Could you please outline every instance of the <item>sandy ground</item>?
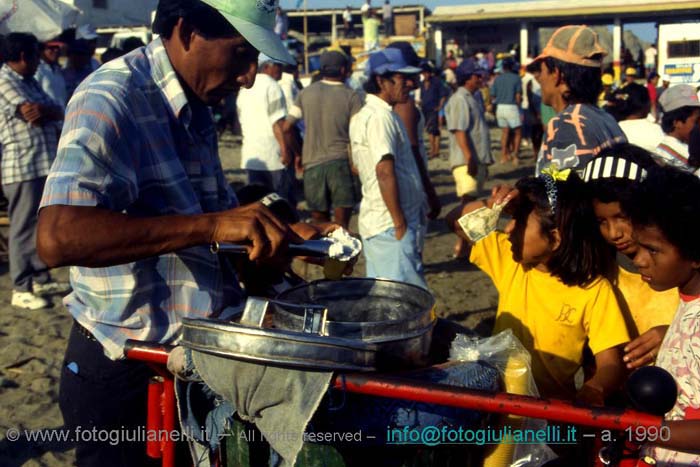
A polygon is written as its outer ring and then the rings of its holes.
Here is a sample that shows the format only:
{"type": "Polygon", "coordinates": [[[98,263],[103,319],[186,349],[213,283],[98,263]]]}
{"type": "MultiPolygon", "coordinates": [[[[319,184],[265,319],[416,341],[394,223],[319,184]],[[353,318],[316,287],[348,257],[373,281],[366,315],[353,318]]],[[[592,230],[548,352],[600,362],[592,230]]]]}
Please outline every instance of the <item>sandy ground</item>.
{"type": "MultiPolygon", "coordinates": [[[[6,264],[0,264],[0,466],[68,466],[74,464],[74,452],[68,443],[29,441],[23,436],[14,443],[6,438],[9,429],[48,431],[62,427],[62,419],[57,403],[60,368],[72,320],[61,303],[61,297],[53,297],[53,309],[34,311],[19,310],[10,306],[11,284],[6,264]]],[[[431,222],[425,245],[425,269],[428,283],[437,300],[439,315],[459,322],[481,333],[489,333],[497,299],[496,292],[488,278],[465,260],[456,260],[451,257],[455,238],[445,227],[443,217],[457,202],[452,178],[447,161],[436,159],[429,162],[430,175],[443,204],[443,212],[438,220],[431,222]]],[[[491,175],[487,187],[502,183],[512,183],[519,178],[532,174],[532,151],[524,147],[522,154],[524,159],[519,167],[497,164],[491,167],[491,175]]],[[[227,177],[233,182],[242,184],[243,176],[239,168],[240,146],[234,137],[225,134],[220,143],[222,161],[227,177]]],[[[320,267],[310,266],[306,272],[308,278],[321,277],[320,267]]],[[[56,279],[68,281],[68,269],[60,269],[53,272],[56,279]]],[[[491,137],[494,142],[494,154],[498,160],[498,132],[494,130],[491,137]]],[[[361,260],[352,275],[362,276],[365,270],[361,260]]],[[[443,154],[447,141],[443,137],[443,154]]],[[[351,228],[357,224],[355,215],[351,228]]]]}

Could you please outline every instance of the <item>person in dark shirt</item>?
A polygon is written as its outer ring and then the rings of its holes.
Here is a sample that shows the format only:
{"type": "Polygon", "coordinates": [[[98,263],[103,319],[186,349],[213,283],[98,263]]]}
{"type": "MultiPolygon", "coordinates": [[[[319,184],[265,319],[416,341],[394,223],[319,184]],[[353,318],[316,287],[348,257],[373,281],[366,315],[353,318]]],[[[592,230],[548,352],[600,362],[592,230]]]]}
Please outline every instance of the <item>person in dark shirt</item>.
{"type": "Polygon", "coordinates": [[[435,69],[428,61],[422,65],[423,71],[423,81],[421,85],[421,109],[424,115],[426,122],[425,128],[429,136],[430,149],[429,154],[429,158],[439,157],[440,147],[439,113],[445,103],[448,96],[448,90],[437,75],[436,77],[435,69]]]}

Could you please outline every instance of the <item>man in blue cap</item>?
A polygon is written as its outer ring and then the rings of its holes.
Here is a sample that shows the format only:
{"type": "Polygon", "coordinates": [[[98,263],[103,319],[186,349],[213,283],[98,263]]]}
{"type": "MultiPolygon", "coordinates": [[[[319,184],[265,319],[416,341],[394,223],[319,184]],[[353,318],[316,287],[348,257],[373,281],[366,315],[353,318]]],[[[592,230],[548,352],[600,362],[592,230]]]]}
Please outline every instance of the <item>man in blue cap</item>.
{"type": "Polygon", "coordinates": [[[400,119],[392,110],[393,105],[406,102],[421,69],[407,64],[400,50],[389,48],[370,54],[367,64],[368,80],[364,87],[367,94],[365,106],[350,120],[350,138],[353,162],[357,168],[362,186],[362,198],[358,222],[360,234],[363,238],[368,277],[379,277],[411,283],[427,289],[420,252],[424,241],[420,227],[425,211],[425,193],[406,130],[400,119]]]}
{"type": "MultiPolygon", "coordinates": [[[[485,117],[485,110],[481,101],[474,96],[483,85],[482,78],[485,71],[478,68],[473,59],[466,59],[455,69],[458,88],[450,98],[445,108],[447,128],[449,132],[449,160],[456,186],[456,193],[463,203],[467,203],[476,199],[481,195],[488,173],[488,166],[494,162],[491,154],[489,130],[485,117]]],[[[454,258],[464,257],[467,253],[468,244],[459,237],[454,248],[454,258]]]]}
{"type": "MultiPolygon", "coordinates": [[[[244,243],[250,246],[250,260],[272,258],[298,237],[260,203],[239,208],[222,170],[218,154],[215,128],[209,107],[237,90],[252,87],[257,70],[258,50],[279,61],[295,63],[273,31],[275,0],[159,0],[154,26],[159,38],[97,70],[79,85],[68,107],[56,160],[48,177],[40,209],[37,239],[39,253],[50,267],[70,265],[73,291],[64,301],[75,322],[70,335],[61,378],[59,402],[66,426],[74,433],[113,429],[132,440],[146,424],[147,385],[152,372],[144,363],[123,360],[125,341],[129,339],[171,344],[180,340],[183,318],[225,317],[235,312],[244,297],[231,266],[210,253],[208,245],[211,241],[244,243]]],[[[76,435],[76,455],[78,466],[149,466],[143,442],[110,443],[76,435]]]]}

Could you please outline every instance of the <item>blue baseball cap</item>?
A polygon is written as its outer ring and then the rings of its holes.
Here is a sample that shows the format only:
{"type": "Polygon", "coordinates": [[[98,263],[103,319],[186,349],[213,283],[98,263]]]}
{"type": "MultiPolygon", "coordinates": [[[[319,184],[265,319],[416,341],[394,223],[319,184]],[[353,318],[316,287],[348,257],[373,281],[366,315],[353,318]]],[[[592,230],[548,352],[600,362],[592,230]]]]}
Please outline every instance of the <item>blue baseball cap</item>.
{"type": "Polygon", "coordinates": [[[456,68],[455,72],[459,80],[460,79],[470,75],[477,74],[483,76],[486,72],[483,68],[479,67],[476,62],[472,59],[466,59],[456,68]]]}
{"type": "Polygon", "coordinates": [[[370,74],[376,74],[381,75],[389,72],[407,74],[416,74],[422,72],[421,68],[409,65],[406,61],[403,54],[399,49],[393,48],[388,48],[371,53],[369,57],[367,71],[370,74]]]}

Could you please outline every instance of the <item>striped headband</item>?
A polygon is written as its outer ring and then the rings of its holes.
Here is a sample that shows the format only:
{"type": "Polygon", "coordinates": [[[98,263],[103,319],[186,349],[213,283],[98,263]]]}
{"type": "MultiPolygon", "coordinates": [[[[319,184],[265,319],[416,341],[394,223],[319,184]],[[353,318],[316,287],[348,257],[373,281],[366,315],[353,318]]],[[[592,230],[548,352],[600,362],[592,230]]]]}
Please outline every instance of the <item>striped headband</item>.
{"type": "Polygon", "coordinates": [[[592,180],[615,178],[626,179],[639,182],[643,181],[647,175],[647,171],[634,162],[615,156],[606,156],[592,159],[587,164],[584,171],[583,178],[584,182],[594,181],[592,180]]]}

